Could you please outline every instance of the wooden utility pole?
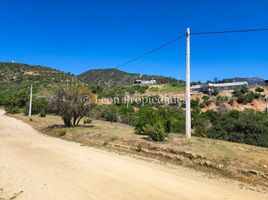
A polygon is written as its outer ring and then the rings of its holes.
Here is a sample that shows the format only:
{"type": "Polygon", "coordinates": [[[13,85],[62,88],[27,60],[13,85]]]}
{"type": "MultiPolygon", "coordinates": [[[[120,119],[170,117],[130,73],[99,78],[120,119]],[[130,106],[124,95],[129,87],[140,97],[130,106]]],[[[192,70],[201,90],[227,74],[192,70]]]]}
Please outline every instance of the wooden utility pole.
{"type": "Polygon", "coordinates": [[[191,138],[191,106],[190,89],[190,29],[189,26],[186,30],[186,138],[191,138]]]}
{"type": "Polygon", "coordinates": [[[268,95],[266,98],[266,111],[268,117],[268,95]]]}
{"type": "Polygon", "coordinates": [[[32,92],[33,88],[31,84],[30,89],[30,95],[29,108],[29,116],[31,116],[32,112],[32,92]]]}

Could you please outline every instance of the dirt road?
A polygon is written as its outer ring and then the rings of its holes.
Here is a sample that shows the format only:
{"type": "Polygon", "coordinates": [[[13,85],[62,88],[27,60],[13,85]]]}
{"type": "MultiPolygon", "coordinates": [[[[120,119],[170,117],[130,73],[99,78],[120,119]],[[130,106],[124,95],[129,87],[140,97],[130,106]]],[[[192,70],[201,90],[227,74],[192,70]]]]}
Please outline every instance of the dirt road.
{"type": "Polygon", "coordinates": [[[209,178],[202,174],[182,167],[174,168],[167,167],[143,160],[134,158],[127,156],[92,148],[82,147],[77,144],[39,134],[28,125],[20,121],[3,115],[3,111],[0,112],[0,199],[37,200],[120,200],[156,199],[163,200],[250,200],[263,200],[268,198],[267,194],[261,193],[240,188],[238,182],[217,178],[209,178]]]}

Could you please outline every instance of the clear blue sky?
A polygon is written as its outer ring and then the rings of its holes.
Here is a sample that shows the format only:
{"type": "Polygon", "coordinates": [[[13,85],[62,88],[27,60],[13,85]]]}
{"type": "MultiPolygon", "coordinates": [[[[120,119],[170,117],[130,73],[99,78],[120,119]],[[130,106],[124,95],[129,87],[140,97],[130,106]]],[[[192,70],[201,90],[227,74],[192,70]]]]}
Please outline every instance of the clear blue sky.
{"type": "MultiPolygon", "coordinates": [[[[268,28],[268,0],[197,0],[193,1],[179,0],[75,0],[56,1],[47,0],[40,1],[36,0],[26,1],[1,0],[0,5],[1,9],[0,16],[0,61],[13,61],[25,63],[45,65],[76,74],[95,68],[111,68],[184,33],[187,26],[191,26],[191,31],[218,31],[230,29],[268,28]]],[[[259,32],[257,33],[248,33],[206,36],[192,36],[191,43],[191,72],[192,80],[211,80],[215,77],[222,78],[238,76],[245,77],[260,76],[268,80],[268,32],[259,32]]],[[[123,71],[151,74],[157,74],[185,79],[185,43],[184,39],[150,56],[122,68],[123,71]]]]}

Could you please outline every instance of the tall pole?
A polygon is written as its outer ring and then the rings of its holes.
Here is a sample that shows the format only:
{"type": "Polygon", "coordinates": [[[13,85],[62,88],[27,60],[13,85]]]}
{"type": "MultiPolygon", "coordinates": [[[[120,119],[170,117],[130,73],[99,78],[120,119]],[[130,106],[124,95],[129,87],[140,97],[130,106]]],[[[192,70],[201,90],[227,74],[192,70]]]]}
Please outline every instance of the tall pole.
{"type": "Polygon", "coordinates": [[[33,88],[31,84],[30,89],[30,95],[29,108],[29,116],[31,116],[32,112],[32,92],[33,88]]]}
{"type": "Polygon", "coordinates": [[[191,107],[190,90],[190,29],[191,28],[187,27],[186,32],[186,138],[191,138],[191,107]]]}
{"type": "Polygon", "coordinates": [[[266,98],[266,111],[268,117],[268,95],[266,98]]]}

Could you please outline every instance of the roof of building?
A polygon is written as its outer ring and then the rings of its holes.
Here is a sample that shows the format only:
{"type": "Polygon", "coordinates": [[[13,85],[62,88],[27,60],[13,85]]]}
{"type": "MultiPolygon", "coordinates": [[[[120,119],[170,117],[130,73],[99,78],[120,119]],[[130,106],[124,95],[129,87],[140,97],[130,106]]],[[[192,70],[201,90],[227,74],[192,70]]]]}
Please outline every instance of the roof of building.
{"type": "Polygon", "coordinates": [[[193,85],[192,87],[191,85],[191,89],[199,89],[205,86],[203,85],[193,85]]]}
{"type": "Polygon", "coordinates": [[[246,82],[238,82],[222,83],[211,83],[200,85],[195,85],[191,86],[191,89],[199,89],[209,87],[223,87],[238,86],[247,85],[249,84],[245,81],[246,82]]]}
{"type": "Polygon", "coordinates": [[[221,87],[236,86],[247,85],[249,84],[245,81],[246,82],[237,82],[223,83],[208,83],[209,86],[214,87],[221,87]]]}

